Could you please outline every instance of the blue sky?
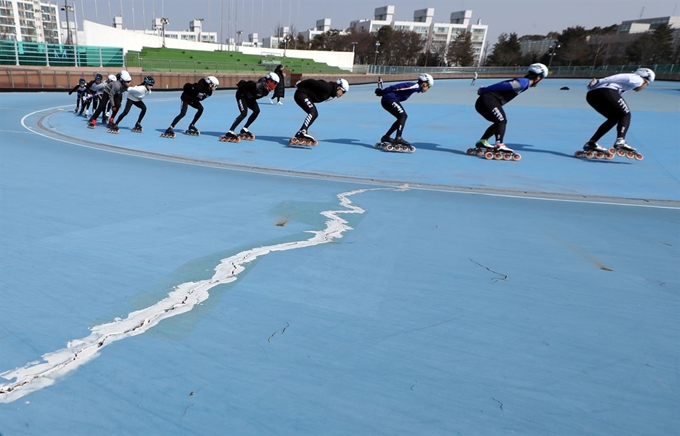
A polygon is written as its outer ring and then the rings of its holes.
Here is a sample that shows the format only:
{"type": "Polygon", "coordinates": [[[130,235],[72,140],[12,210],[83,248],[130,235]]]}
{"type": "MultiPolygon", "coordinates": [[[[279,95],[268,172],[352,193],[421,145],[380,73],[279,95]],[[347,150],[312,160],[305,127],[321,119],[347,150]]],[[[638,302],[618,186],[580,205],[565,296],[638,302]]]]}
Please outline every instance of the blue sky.
{"type": "Polygon", "coordinates": [[[550,0],[516,0],[511,2],[504,0],[398,0],[387,1],[344,0],[117,0],[65,0],[77,7],[79,22],[84,18],[106,24],[111,23],[111,17],[122,13],[125,28],[149,28],[152,18],[164,16],[170,20],[169,30],[187,30],[190,19],[203,18],[206,31],[216,31],[224,39],[241,29],[245,35],[256,31],[261,38],[271,35],[277,25],[292,25],[299,30],[313,28],[317,19],[332,18],[332,28],[346,28],[352,20],[372,18],[374,9],[386,5],[394,5],[396,10],[395,19],[407,21],[412,20],[414,10],[430,7],[435,8],[435,22],[448,22],[451,12],[467,9],[473,10],[473,20],[489,25],[489,37],[492,44],[496,41],[499,34],[515,32],[520,36],[527,34],[545,34],[551,31],[561,31],[571,26],[582,25],[588,28],[596,26],[604,27],[640,17],[647,18],[680,14],[680,7],[676,0],[644,0],[640,2],[623,2],[619,0],[572,0],[568,2],[557,2],[550,0]]]}

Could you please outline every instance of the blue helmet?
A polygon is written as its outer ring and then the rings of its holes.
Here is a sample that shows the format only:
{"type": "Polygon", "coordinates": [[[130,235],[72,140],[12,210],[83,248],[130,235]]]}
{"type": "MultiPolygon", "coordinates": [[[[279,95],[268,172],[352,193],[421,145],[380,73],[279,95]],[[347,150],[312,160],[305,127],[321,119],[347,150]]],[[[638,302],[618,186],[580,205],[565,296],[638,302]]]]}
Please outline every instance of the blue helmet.
{"type": "Polygon", "coordinates": [[[99,81],[103,80],[103,78],[102,74],[98,73],[96,73],[94,77],[96,82],[98,79],[99,81]]]}
{"type": "Polygon", "coordinates": [[[85,79],[84,78],[80,78],[79,81],[79,85],[85,85],[87,83],[85,79]]]}
{"type": "Polygon", "coordinates": [[[143,78],[143,83],[150,86],[154,86],[155,85],[155,81],[153,77],[151,76],[147,76],[143,78]]]}

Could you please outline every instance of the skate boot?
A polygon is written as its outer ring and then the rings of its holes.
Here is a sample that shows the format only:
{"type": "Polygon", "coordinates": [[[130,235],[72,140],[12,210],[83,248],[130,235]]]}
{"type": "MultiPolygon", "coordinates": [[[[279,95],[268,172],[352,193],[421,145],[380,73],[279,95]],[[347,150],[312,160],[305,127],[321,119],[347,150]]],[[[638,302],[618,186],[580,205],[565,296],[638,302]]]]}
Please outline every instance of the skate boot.
{"type": "Polygon", "coordinates": [[[224,134],[226,135],[220,137],[219,140],[222,142],[231,142],[235,143],[240,142],[241,139],[239,135],[237,135],[231,130],[224,134]]]}
{"type": "Polygon", "coordinates": [[[143,129],[140,123],[136,123],[134,127],[131,130],[131,132],[136,133],[142,133],[143,129]]]}
{"type": "Polygon", "coordinates": [[[511,149],[502,143],[499,142],[494,145],[493,149],[489,150],[484,153],[484,157],[487,159],[506,160],[513,160],[517,161],[521,159],[521,155],[516,153],[511,149]]]}
{"type": "Polygon", "coordinates": [[[396,137],[393,143],[395,151],[409,152],[413,152],[417,149],[408,142],[401,137],[396,137]]]}
{"type": "Polygon", "coordinates": [[[107,131],[108,133],[117,134],[119,133],[119,128],[114,122],[113,124],[109,124],[107,131]]]}
{"type": "Polygon", "coordinates": [[[184,133],[191,136],[200,136],[200,132],[192,123],[184,133]]]}
{"type": "Polygon", "coordinates": [[[89,119],[87,127],[93,129],[94,129],[96,125],[96,120],[94,119],[89,119]]]}
{"type": "Polygon", "coordinates": [[[160,135],[163,138],[175,138],[175,133],[173,127],[168,127],[168,128],[165,132],[160,135]]]}
{"type": "Polygon", "coordinates": [[[583,147],[583,151],[577,151],[575,154],[576,157],[595,158],[599,159],[604,158],[611,159],[614,157],[614,153],[610,153],[606,148],[600,146],[596,141],[590,140],[583,147]]]}
{"type": "Polygon", "coordinates": [[[388,135],[383,135],[380,140],[380,142],[375,144],[374,147],[378,149],[390,151],[394,151],[394,147],[393,145],[394,139],[392,138],[388,135]]]}
{"type": "Polygon", "coordinates": [[[643,158],[642,154],[638,153],[636,149],[628,144],[624,138],[617,138],[617,139],[612,149],[608,150],[612,153],[614,153],[620,156],[624,156],[628,158],[634,158],[637,160],[642,160],[643,158]]]}
{"type": "Polygon", "coordinates": [[[474,148],[468,148],[466,152],[469,155],[473,155],[484,156],[485,153],[493,149],[493,145],[490,144],[487,139],[481,139],[476,142],[474,148]]]}
{"type": "Polygon", "coordinates": [[[255,135],[253,135],[250,131],[245,128],[243,128],[238,135],[240,139],[247,140],[253,140],[255,139],[255,135]]]}
{"type": "Polygon", "coordinates": [[[310,146],[315,146],[319,143],[315,139],[304,130],[299,130],[296,134],[288,143],[295,145],[310,146]]]}
{"type": "Polygon", "coordinates": [[[84,113],[81,112],[83,116],[83,117],[88,118],[90,117],[90,113],[89,108],[85,110],[84,113]]]}

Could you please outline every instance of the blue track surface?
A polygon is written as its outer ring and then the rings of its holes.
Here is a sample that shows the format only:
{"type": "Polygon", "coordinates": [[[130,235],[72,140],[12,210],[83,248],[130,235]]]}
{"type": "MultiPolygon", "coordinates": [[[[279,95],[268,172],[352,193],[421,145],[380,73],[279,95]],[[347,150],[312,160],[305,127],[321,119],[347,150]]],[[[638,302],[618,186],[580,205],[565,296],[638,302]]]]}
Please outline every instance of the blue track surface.
{"type": "MultiPolygon", "coordinates": [[[[419,149],[413,154],[387,153],[372,148],[392,121],[368,86],[354,86],[344,98],[318,105],[320,116],[310,131],[320,142],[314,149],[287,146],[304,117],[288,93],[283,106],[261,105],[262,113],[251,129],[258,139],[232,144],[218,142],[237,114],[232,91],[221,91],[206,101],[198,138],[182,135],[193,113],[180,122],[176,140],[159,138],[178,110],[178,93],[153,93],[146,101],[149,108],[142,135],[129,132],[137,116],[134,107],[117,136],[85,128],[85,120],[74,116],[66,94],[2,94],[0,109],[0,266],[2,305],[0,320],[0,432],[1,436],[58,434],[413,435],[610,435],[675,434],[680,426],[679,340],[680,152],[666,132],[680,119],[679,84],[658,81],[643,92],[624,95],[634,113],[628,141],[646,156],[644,160],[589,161],[572,157],[603,120],[585,102],[583,81],[548,80],[505,106],[509,121],[506,143],[523,155],[520,162],[490,161],[464,154],[488,125],[474,110],[475,90],[467,81],[438,81],[431,91],[404,103],[409,116],[404,137],[419,149]]],[[[600,143],[614,143],[613,132],[600,143]]]]}

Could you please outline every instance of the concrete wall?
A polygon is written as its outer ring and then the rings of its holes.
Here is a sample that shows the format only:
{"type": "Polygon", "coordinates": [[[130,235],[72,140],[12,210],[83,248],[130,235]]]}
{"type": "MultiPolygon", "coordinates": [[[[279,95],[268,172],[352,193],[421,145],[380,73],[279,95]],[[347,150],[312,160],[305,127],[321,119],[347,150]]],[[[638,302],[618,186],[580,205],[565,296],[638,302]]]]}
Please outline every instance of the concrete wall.
{"type": "MultiPolygon", "coordinates": [[[[209,51],[225,50],[229,49],[252,55],[273,55],[281,59],[285,53],[286,57],[305,59],[309,59],[351,71],[354,57],[352,52],[338,52],[276,49],[272,48],[232,46],[218,44],[202,43],[172,39],[165,37],[166,48],[190,50],[209,51]]],[[[129,51],[140,51],[144,47],[162,47],[163,37],[150,35],[119,29],[85,20],[83,24],[83,31],[79,32],[78,39],[80,45],[112,47],[122,47],[125,53],[129,51]]]]}

